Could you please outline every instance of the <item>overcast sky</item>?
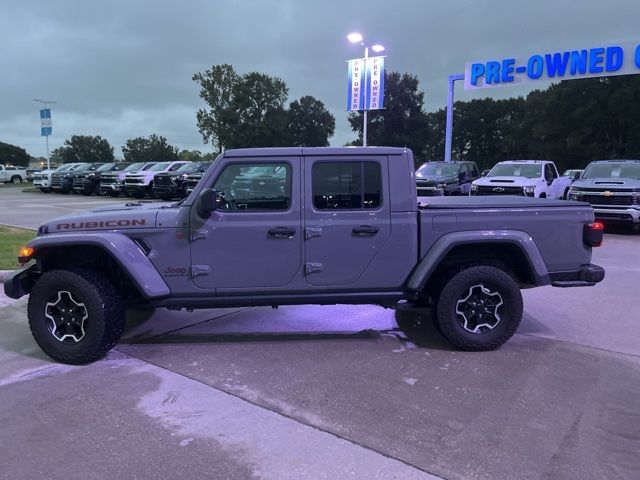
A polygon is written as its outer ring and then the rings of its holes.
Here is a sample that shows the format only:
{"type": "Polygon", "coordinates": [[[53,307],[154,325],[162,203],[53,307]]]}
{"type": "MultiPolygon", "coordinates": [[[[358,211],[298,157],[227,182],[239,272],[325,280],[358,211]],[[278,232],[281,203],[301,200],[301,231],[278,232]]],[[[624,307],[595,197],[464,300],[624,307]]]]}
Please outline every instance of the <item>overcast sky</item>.
{"type": "MultiPolygon", "coordinates": [[[[121,158],[121,145],[129,138],[159,133],[177,147],[210,151],[212,146],[204,145],[196,127],[195,111],[202,106],[192,74],[216,64],[231,63],[239,73],[256,70],[283,78],[289,87],[290,101],[309,93],[324,102],[336,118],[336,133],[330,143],[338,146],[356,137],[346,123],[346,59],[362,56],[362,48],[347,43],[346,34],[357,29],[372,43],[381,42],[387,49],[387,69],[417,74],[425,95],[427,111],[445,106],[448,74],[462,72],[466,61],[527,56],[534,53],[597,46],[615,41],[639,39],[640,2],[636,0],[466,0],[384,0],[224,0],[124,1],[58,0],[54,1],[0,0],[0,141],[19,145],[35,156],[45,155],[45,141],[39,135],[39,107],[32,98],[51,99],[59,102],[52,106],[54,132],[49,142],[52,150],[72,134],[101,135],[109,140],[121,158]]],[[[533,87],[544,88],[546,84],[531,84],[472,92],[457,91],[457,99],[526,95],[533,87]]]]}

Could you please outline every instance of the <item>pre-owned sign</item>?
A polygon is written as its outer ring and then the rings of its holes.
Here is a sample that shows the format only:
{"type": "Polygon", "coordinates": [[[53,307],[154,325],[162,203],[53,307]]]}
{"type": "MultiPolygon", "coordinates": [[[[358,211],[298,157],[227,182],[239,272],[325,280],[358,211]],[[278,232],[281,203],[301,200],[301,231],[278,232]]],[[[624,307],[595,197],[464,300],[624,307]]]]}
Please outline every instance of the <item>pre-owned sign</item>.
{"type": "Polygon", "coordinates": [[[597,46],[593,48],[534,54],[526,58],[510,58],[480,62],[467,62],[465,69],[465,89],[473,89],[502,86],[541,80],[564,80],[604,76],[635,74],[640,73],[640,41],[597,46]]]}

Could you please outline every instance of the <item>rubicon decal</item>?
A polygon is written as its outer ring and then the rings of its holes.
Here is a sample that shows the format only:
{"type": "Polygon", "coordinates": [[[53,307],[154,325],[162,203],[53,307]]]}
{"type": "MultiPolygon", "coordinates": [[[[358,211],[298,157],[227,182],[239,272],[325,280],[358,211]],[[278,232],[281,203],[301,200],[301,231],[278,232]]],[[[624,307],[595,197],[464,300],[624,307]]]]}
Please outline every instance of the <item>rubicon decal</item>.
{"type": "Polygon", "coordinates": [[[131,220],[116,220],[96,221],[84,222],[62,223],[56,225],[56,230],[79,230],[99,228],[117,228],[141,226],[146,226],[146,219],[133,219],[131,220]]]}

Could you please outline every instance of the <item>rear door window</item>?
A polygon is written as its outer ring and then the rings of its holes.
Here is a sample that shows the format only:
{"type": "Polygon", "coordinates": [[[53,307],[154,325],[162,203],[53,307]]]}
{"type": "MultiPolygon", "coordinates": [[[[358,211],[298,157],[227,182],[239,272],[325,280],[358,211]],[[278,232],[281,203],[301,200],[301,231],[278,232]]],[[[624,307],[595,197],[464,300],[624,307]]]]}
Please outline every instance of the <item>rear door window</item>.
{"type": "Polygon", "coordinates": [[[313,205],[316,210],[348,210],[375,209],[379,208],[382,202],[381,166],[376,162],[316,162],[313,167],[312,175],[313,205]]]}

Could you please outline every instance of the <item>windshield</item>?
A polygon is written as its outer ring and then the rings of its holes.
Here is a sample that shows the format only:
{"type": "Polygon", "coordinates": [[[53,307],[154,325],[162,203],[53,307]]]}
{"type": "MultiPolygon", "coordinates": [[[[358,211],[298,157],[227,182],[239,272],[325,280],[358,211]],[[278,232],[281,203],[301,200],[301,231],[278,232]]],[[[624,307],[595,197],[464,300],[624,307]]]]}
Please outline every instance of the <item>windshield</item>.
{"type": "Polygon", "coordinates": [[[70,165],[64,165],[55,169],[56,172],[60,172],[67,171],[74,167],[76,165],[72,164],[68,164],[70,165]]]}
{"type": "Polygon", "coordinates": [[[591,163],[582,175],[581,179],[606,178],[623,178],[640,180],[640,163],[632,163],[620,162],[618,163],[591,163]]]}
{"type": "Polygon", "coordinates": [[[114,169],[115,164],[113,163],[108,163],[103,165],[96,170],[96,172],[103,172],[110,171],[113,169],[114,169]]]}
{"type": "Polygon", "coordinates": [[[184,165],[183,165],[178,169],[177,169],[176,173],[191,173],[199,171],[200,168],[202,164],[200,163],[188,163],[184,165]]]}
{"type": "Polygon", "coordinates": [[[80,165],[79,167],[74,169],[74,171],[87,171],[94,170],[101,166],[102,166],[102,164],[88,163],[86,164],[80,165]]]}
{"type": "Polygon", "coordinates": [[[460,170],[460,165],[454,164],[448,165],[441,163],[428,163],[421,166],[416,172],[417,177],[436,176],[453,176],[458,174],[460,170]]]}
{"type": "Polygon", "coordinates": [[[125,168],[124,169],[123,171],[135,171],[141,169],[144,165],[144,163],[142,162],[137,162],[139,163],[135,163],[131,164],[125,168]]]}
{"type": "Polygon", "coordinates": [[[144,170],[155,171],[160,171],[164,170],[168,167],[170,163],[168,162],[160,162],[162,163],[157,163],[147,168],[142,169],[144,170]]]}
{"type": "Polygon", "coordinates": [[[541,178],[542,166],[541,164],[512,164],[506,163],[504,164],[498,164],[492,168],[486,177],[506,176],[532,178],[541,178]]]}

